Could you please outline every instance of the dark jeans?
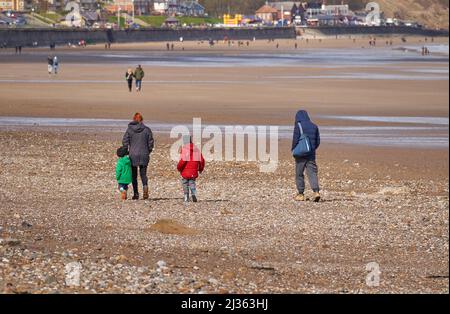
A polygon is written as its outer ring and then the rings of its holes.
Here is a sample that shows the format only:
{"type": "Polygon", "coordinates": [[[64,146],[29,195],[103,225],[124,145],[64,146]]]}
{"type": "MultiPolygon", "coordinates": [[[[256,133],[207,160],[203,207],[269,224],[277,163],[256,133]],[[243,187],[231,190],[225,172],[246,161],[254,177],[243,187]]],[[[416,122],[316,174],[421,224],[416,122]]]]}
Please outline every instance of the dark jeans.
{"type": "Polygon", "coordinates": [[[119,184],[119,190],[123,190],[122,189],[125,191],[129,190],[128,189],[128,184],[119,184]]]}
{"type": "MultiPolygon", "coordinates": [[[[136,167],[132,166],[132,182],[134,194],[136,195],[140,194],[138,192],[138,167],[136,167]]],[[[139,166],[139,171],[141,179],[143,186],[148,186],[147,167],[148,166],[139,166]]]]}
{"type": "Polygon", "coordinates": [[[196,180],[194,179],[184,179],[183,177],[182,182],[183,190],[185,195],[189,195],[189,193],[190,191],[192,195],[196,196],[197,193],[196,188],[196,180]]]}
{"type": "Polygon", "coordinates": [[[136,78],[135,85],[136,83],[136,87],[140,92],[142,85],[142,80],[137,80],[136,78]]]}
{"type": "Polygon", "coordinates": [[[128,86],[130,93],[132,90],[133,80],[127,80],[128,86]]]}
{"type": "Polygon", "coordinates": [[[305,184],[304,175],[305,169],[307,174],[311,188],[315,192],[320,192],[319,182],[318,177],[318,167],[315,160],[310,160],[302,158],[296,158],[296,183],[299,194],[303,194],[305,190],[305,184]]]}

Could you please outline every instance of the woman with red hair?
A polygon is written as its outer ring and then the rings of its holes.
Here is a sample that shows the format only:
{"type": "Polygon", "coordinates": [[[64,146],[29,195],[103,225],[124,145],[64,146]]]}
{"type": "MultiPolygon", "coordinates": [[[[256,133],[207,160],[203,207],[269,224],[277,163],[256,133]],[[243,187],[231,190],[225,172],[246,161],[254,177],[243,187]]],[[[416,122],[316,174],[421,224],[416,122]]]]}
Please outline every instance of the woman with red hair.
{"type": "Polygon", "coordinates": [[[133,120],[128,126],[128,128],[123,138],[123,146],[128,148],[132,166],[132,182],[134,194],[133,200],[139,200],[138,181],[138,169],[143,186],[143,196],[144,200],[148,199],[149,197],[147,170],[150,159],[150,155],[154,148],[154,141],[151,129],[143,123],[143,117],[140,113],[136,113],[133,118],[133,120]]]}

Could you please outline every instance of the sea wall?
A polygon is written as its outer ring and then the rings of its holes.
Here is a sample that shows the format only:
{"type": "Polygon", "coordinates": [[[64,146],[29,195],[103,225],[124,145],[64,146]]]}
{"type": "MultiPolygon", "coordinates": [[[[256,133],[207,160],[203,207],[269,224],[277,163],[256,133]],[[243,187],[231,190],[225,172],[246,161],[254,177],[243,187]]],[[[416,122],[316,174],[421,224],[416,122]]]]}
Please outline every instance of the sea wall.
{"type": "Polygon", "coordinates": [[[222,28],[220,29],[150,29],[128,30],[103,30],[63,29],[0,29],[0,45],[5,44],[9,47],[13,47],[18,45],[27,46],[32,46],[34,42],[39,46],[47,46],[53,43],[60,45],[70,43],[75,43],[81,40],[84,40],[89,43],[100,43],[111,42],[118,43],[141,42],[164,41],[177,41],[182,37],[186,40],[222,40],[226,37],[233,40],[272,39],[281,39],[296,38],[296,33],[294,28],[243,28],[228,29],[222,28]]]}
{"type": "Polygon", "coordinates": [[[364,26],[350,26],[348,27],[319,27],[297,28],[297,35],[306,37],[335,36],[362,36],[366,35],[389,36],[397,35],[412,36],[444,37],[448,37],[450,33],[446,30],[435,30],[401,26],[370,27],[364,26]]]}
{"type": "Polygon", "coordinates": [[[53,43],[60,45],[65,45],[69,43],[76,43],[83,39],[89,43],[103,43],[110,42],[117,43],[177,41],[182,37],[186,40],[222,40],[226,37],[232,40],[273,39],[287,39],[299,36],[311,37],[330,36],[357,36],[372,35],[383,36],[400,35],[437,37],[449,35],[448,31],[423,29],[410,27],[362,27],[333,27],[293,28],[244,28],[190,29],[151,29],[129,30],[99,30],[77,29],[18,29],[0,28],[0,46],[14,47],[20,45],[26,47],[37,43],[38,46],[47,46],[53,43]]]}

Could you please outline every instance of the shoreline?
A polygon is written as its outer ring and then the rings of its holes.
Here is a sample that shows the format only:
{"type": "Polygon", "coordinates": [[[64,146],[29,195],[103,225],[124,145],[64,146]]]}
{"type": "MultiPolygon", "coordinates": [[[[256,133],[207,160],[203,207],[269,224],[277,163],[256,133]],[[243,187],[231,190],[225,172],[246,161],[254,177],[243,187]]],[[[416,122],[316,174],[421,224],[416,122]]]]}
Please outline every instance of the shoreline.
{"type": "MultiPolygon", "coordinates": [[[[449,123],[448,118],[414,117],[346,117],[334,116],[323,117],[312,117],[314,121],[320,125],[321,133],[324,144],[339,145],[352,145],[356,147],[403,148],[409,148],[415,150],[429,149],[434,150],[448,150],[448,137],[449,123]],[[395,135],[389,134],[393,132],[397,133],[395,135]]],[[[33,132],[49,130],[54,132],[69,131],[73,132],[102,133],[106,132],[121,133],[127,126],[129,120],[109,119],[86,119],[68,118],[8,117],[2,116],[0,120],[0,131],[29,131],[33,132]]],[[[216,127],[225,135],[226,127],[231,127],[236,134],[260,136],[257,130],[258,125],[222,125],[202,123],[202,131],[208,127],[216,127]]],[[[147,121],[147,124],[155,134],[166,137],[170,134],[172,129],[177,126],[187,127],[192,133],[192,124],[185,124],[167,123],[155,121],[147,121]]],[[[264,136],[269,136],[269,127],[276,127],[279,141],[289,141],[292,135],[293,125],[268,125],[264,136]]]]}

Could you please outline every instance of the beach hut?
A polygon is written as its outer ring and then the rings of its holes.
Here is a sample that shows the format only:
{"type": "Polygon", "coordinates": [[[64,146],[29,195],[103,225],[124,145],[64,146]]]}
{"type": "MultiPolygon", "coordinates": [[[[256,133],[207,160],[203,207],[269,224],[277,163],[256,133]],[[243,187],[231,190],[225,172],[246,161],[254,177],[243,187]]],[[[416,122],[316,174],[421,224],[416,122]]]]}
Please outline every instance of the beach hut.
{"type": "Polygon", "coordinates": [[[85,22],[87,26],[91,26],[95,24],[96,23],[101,22],[101,15],[96,11],[83,11],[81,14],[81,15],[85,22]]]}
{"type": "Polygon", "coordinates": [[[180,25],[180,21],[174,17],[170,17],[165,20],[164,25],[168,27],[175,27],[180,25]]]}

